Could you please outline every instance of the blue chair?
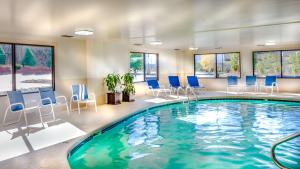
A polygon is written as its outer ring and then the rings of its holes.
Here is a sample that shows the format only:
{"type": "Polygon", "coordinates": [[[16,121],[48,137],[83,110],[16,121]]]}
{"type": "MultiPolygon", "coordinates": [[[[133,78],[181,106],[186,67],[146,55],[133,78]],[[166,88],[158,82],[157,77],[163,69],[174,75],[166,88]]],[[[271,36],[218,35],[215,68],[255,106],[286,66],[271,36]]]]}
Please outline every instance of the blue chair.
{"type": "Polygon", "coordinates": [[[277,82],[277,76],[266,76],[265,81],[264,87],[267,92],[267,89],[271,89],[271,93],[272,95],[275,87],[278,93],[279,91],[279,86],[277,82]]]}
{"type": "Polygon", "coordinates": [[[88,89],[86,85],[84,84],[76,84],[72,85],[72,95],[70,101],[70,108],[72,112],[72,104],[75,103],[77,104],[78,113],[80,114],[80,104],[85,104],[87,109],[88,104],[92,102],[95,107],[95,111],[97,112],[97,104],[96,97],[94,93],[88,93],[88,89]]]}
{"type": "Polygon", "coordinates": [[[254,87],[256,93],[258,90],[258,85],[256,76],[246,76],[246,78],[245,89],[250,87],[254,87]]]}
{"type": "Polygon", "coordinates": [[[153,96],[157,96],[155,97],[160,96],[158,95],[162,92],[164,92],[166,97],[168,91],[169,92],[170,92],[171,95],[171,90],[167,89],[162,86],[161,87],[157,80],[147,80],[147,85],[149,89],[152,92],[153,96]],[[156,91],[156,95],[155,93],[156,91]]]}
{"type": "Polygon", "coordinates": [[[229,90],[229,88],[234,87],[232,88],[237,88],[239,92],[238,78],[237,76],[228,76],[227,79],[227,93],[229,90]]]}
{"type": "Polygon", "coordinates": [[[16,123],[20,121],[22,114],[24,115],[25,123],[26,123],[26,127],[28,127],[28,123],[27,116],[28,113],[35,109],[38,109],[41,122],[43,124],[41,112],[39,108],[39,106],[33,106],[29,107],[25,105],[25,103],[23,95],[21,92],[22,91],[9,91],[7,93],[9,105],[6,110],[2,124],[4,125],[8,125],[16,123]],[[8,112],[15,113],[19,113],[18,119],[19,120],[8,123],[6,123],[6,119],[8,114],[8,112]]]}
{"type": "Polygon", "coordinates": [[[184,90],[180,83],[179,78],[178,76],[168,76],[170,86],[171,90],[171,91],[175,91],[177,93],[177,97],[179,97],[179,92],[180,90],[184,91],[184,90]]]}
{"type": "Polygon", "coordinates": [[[188,90],[186,91],[191,90],[194,95],[196,96],[196,94],[195,90],[205,89],[204,88],[204,86],[203,85],[199,83],[198,78],[197,76],[187,76],[188,85],[187,89],[188,90]]]}
{"type": "Polygon", "coordinates": [[[69,116],[69,109],[66,97],[64,96],[58,96],[56,97],[54,92],[52,88],[53,87],[45,87],[43,88],[38,88],[39,93],[41,101],[40,103],[40,107],[42,108],[50,106],[51,110],[50,113],[46,114],[48,115],[52,114],[53,118],[54,121],[55,119],[55,117],[54,106],[61,105],[65,105],[69,116]]]}

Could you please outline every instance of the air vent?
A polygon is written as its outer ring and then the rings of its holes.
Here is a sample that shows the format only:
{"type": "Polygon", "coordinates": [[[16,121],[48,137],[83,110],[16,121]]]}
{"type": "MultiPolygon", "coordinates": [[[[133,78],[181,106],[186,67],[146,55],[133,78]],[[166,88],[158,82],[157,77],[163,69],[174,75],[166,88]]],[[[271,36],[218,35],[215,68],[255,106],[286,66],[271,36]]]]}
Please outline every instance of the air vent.
{"type": "Polygon", "coordinates": [[[61,35],[61,37],[69,38],[73,38],[75,36],[69,35],[61,35]]]}
{"type": "Polygon", "coordinates": [[[136,43],[132,45],[138,46],[142,46],[144,44],[136,43]]]}
{"type": "Polygon", "coordinates": [[[173,50],[178,51],[181,49],[176,48],[173,50]]]}

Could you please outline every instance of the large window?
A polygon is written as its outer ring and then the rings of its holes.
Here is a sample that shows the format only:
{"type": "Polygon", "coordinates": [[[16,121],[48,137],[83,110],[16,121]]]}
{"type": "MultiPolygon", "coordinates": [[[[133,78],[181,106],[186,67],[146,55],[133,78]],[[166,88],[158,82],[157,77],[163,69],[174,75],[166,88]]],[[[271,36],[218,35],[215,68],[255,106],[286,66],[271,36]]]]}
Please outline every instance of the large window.
{"type": "Polygon", "coordinates": [[[0,95],[4,95],[6,91],[16,90],[20,90],[25,93],[36,92],[38,87],[49,87],[53,86],[54,82],[53,76],[54,74],[54,47],[50,46],[31,45],[19,44],[0,44],[0,81],[1,79],[0,88],[0,95]]]}
{"type": "Polygon", "coordinates": [[[241,74],[240,71],[240,54],[238,53],[225,53],[223,54],[217,54],[217,77],[238,76],[239,78],[241,74]]]}
{"type": "Polygon", "coordinates": [[[272,51],[268,52],[254,52],[253,58],[254,66],[254,75],[256,75],[258,77],[264,77],[268,75],[275,75],[279,77],[281,76],[281,52],[279,51],[272,51]]]}
{"type": "Polygon", "coordinates": [[[291,51],[282,51],[282,76],[286,78],[300,78],[300,50],[295,50],[291,51]]]}
{"type": "Polygon", "coordinates": [[[230,75],[240,76],[241,75],[240,70],[240,53],[236,52],[232,53],[202,54],[196,54],[194,59],[195,63],[195,74],[197,77],[208,78],[224,78],[230,75]]]}
{"type": "Polygon", "coordinates": [[[137,52],[134,52],[130,53],[130,71],[134,77],[134,82],[140,82],[151,79],[158,79],[158,54],[150,53],[143,53],[137,52]]]}
{"type": "Polygon", "coordinates": [[[277,51],[257,51],[253,52],[253,62],[254,74],[258,77],[264,77],[268,75],[276,75],[277,77],[286,78],[300,78],[300,50],[279,50],[277,51]]]}
{"type": "Polygon", "coordinates": [[[8,44],[0,44],[0,95],[4,95],[6,91],[8,91],[12,90],[12,78],[13,80],[12,73],[12,45],[8,44]]]}
{"type": "Polygon", "coordinates": [[[16,48],[16,62],[15,66],[16,72],[16,89],[25,92],[32,92],[36,91],[38,87],[52,87],[52,64],[53,48],[50,47],[38,46],[16,45],[15,50],[16,48]]]}
{"type": "Polygon", "coordinates": [[[205,54],[203,55],[195,55],[195,75],[199,77],[216,77],[216,61],[215,54],[205,54]]]}

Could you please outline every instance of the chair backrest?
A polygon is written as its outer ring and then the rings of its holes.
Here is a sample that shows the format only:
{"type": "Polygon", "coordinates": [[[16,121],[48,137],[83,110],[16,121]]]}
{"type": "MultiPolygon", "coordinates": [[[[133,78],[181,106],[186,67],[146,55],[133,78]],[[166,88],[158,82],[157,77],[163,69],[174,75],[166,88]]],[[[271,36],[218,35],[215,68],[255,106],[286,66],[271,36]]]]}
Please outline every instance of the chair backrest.
{"type": "Polygon", "coordinates": [[[277,77],[275,76],[266,76],[265,81],[265,86],[272,86],[273,84],[273,83],[277,81],[277,77]]]}
{"type": "Polygon", "coordinates": [[[238,77],[236,76],[228,76],[227,79],[228,86],[234,85],[238,85],[238,77]]]}
{"type": "Polygon", "coordinates": [[[257,80],[256,76],[246,76],[246,85],[248,86],[252,86],[256,85],[256,80],[257,80]]]}
{"type": "Polygon", "coordinates": [[[52,88],[53,87],[45,87],[43,88],[38,88],[41,99],[42,99],[42,104],[45,105],[51,104],[52,101],[53,105],[54,104],[56,103],[56,99],[55,94],[52,88]],[[46,98],[51,99],[49,100],[43,100],[44,99],[48,99],[46,98]],[[51,100],[51,102],[50,101],[51,100]]]}
{"type": "Polygon", "coordinates": [[[177,76],[168,76],[169,82],[171,87],[173,87],[177,88],[181,86],[180,84],[179,77],[177,76]]]}
{"type": "Polygon", "coordinates": [[[10,106],[11,105],[12,105],[10,108],[11,108],[11,111],[19,111],[24,109],[25,108],[21,105],[22,103],[25,107],[25,102],[23,97],[23,93],[22,95],[21,91],[8,91],[7,94],[10,106]],[[11,104],[17,104],[15,105],[14,105],[11,104]],[[21,104],[18,104],[19,103],[21,104]]]}
{"type": "Polygon", "coordinates": [[[80,100],[84,100],[88,99],[88,90],[86,85],[84,84],[76,84],[72,85],[72,92],[73,98],[71,98],[75,101],[80,100]]]}
{"type": "Polygon", "coordinates": [[[155,89],[159,89],[160,87],[160,86],[157,80],[147,80],[147,84],[149,88],[155,89]]]}
{"type": "Polygon", "coordinates": [[[200,86],[199,83],[197,76],[187,76],[188,83],[190,87],[199,87],[200,86]]]}

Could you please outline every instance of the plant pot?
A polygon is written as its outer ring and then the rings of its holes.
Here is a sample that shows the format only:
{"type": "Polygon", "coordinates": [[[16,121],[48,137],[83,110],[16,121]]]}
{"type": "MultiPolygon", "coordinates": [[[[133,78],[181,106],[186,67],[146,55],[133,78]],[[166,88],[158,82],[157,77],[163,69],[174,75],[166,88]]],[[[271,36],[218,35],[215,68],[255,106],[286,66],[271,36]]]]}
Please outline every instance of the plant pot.
{"type": "Polygon", "coordinates": [[[135,99],[131,97],[133,96],[129,94],[123,92],[122,95],[122,101],[125,102],[131,102],[135,101],[135,99]]]}
{"type": "Polygon", "coordinates": [[[116,105],[117,104],[121,104],[121,96],[120,98],[121,94],[122,93],[107,93],[107,103],[110,104],[116,105]]]}

